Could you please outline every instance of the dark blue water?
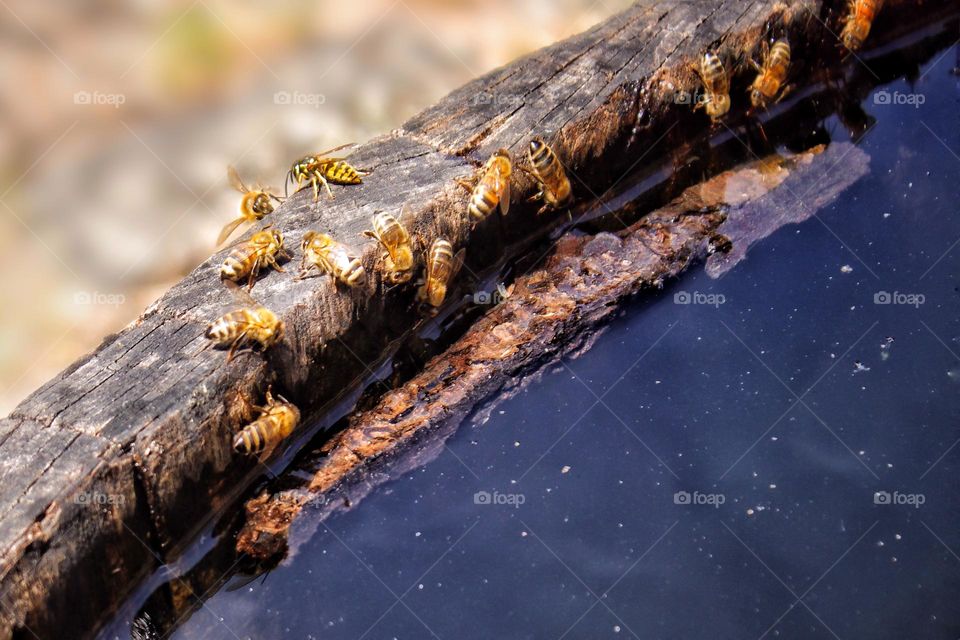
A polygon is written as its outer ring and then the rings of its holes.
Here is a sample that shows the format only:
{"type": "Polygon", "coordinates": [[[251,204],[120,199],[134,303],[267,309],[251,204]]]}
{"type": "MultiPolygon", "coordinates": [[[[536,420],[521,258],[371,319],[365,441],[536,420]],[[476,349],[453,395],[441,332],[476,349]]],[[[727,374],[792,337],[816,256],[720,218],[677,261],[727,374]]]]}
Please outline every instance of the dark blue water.
{"type": "Polygon", "coordinates": [[[439,459],[380,488],[351,511],[328,520],[290,561],[254,583],[213,595],[176,633],[175,638],[696,638],[955,638],[960,636],[960,515],[956,476],[960,468],[960,138],[955,48],[927,67],[915,86],[894,82],[885,91],[924,95],[923,105],[866,103],[877,122],[859,144],[871,158],[871,171],[814,220],[780,230],[752,248],[747,259],[717,281],[697,268],[657,296],[631,304],[584,355],[558,364],[515,397],[498,405],[485,425],[463,424],[439,459]],[[680,292],[723,295],[720,305],[675,304],[680,292]]]}

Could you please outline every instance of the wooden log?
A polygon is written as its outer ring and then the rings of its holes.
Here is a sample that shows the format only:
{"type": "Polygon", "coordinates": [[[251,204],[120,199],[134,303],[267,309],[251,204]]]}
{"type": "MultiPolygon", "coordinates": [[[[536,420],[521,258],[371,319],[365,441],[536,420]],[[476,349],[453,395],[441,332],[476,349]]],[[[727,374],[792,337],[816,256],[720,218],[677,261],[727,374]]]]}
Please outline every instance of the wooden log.
{"type": "MultiPolygon", "coordinates": [[[[575,193],[582,202],[610,187],[624,172],[662,169],[664,150],[708,135],[710,122],[674,100],[677,89],[695,90],[698,82],[688,66],[708,48],[721,50],[734,65],[734,104],[729,123],[744,120],[744,92],[752,72],[743,62],[767,35],[789,36],[797,52],[796,82],[808,82],[817,68],[839,64],[840,52],[828,30],[839,31],[844,12],[840,1],[641,0],[632,8],[585,33],[545,49],[468,84],[396,131],[359,147],[350,161],[373,172],[361,186],[335,187],[336,200],[314,203],[308,190],[294,195],[268,219],[294,244],[309,229],[325,231],[357,247],[371,279],[362,291],[344,292],[324,277],[298,281],[289,273],[270,273],[256,284],[252,296],[279,314],[286,326],[285,340],[262,356],[244,356],[229,363],[202,335],[212,319],[237,306],[233,294],[220,284],[217,272],[226,252],[214,255],[147,309],[140,318],[36,391],[0,423],[0,476],[6,488],[0,506],[0,639],[28,636],[51,637],[65,629],[92,629],[147,572],[177,557],[186,541],[233,502],[267,467],[232,454],[231,437],[250,416],[238,398],[260,399],[269,384],[295,402],[307,417],[317,417],[380,367],[396,340],[422,322],[412,302],[412,286],[385,291],[376,268],[378,247],[359,236],[376,210],[396,212],[406,203],[415,215],[414,231],[426,244],[439,235],[468,250],[468,272],[482,274],[507,255],[520,255],[564,216],[536,217],[538,205],[521,202],[534,191],[532,181],[518,172],[514,181],[514,205],[505,224],[492,219],[472,230],[465,211],[466,197],[453,179],[470,173],[496,148],[507,147],[519,158],[531,134],[548,138],[573,176],[575,193]]],[[[924,2],[926,13],[915,11],[913,2],[889,0],[877,25],[878,39],[923,21],[949,2],[924,2]]],[[[322,423],[311,420],[268,465],[280,470],[322,423]]]]}

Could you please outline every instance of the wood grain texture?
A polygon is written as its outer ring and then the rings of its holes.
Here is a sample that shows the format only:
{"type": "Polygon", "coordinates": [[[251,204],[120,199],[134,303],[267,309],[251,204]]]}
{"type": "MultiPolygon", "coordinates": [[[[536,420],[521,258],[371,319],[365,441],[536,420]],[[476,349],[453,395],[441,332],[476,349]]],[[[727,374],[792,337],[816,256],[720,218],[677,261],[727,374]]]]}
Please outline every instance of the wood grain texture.
{"type": "MultiPolygon", "coordinates": [[[[212,349],[202,334],[209,321],[240,305],[216,273],[227,251],[213,255],[151,306],[134,322],[40,388],[0,422],[0,478],[5,489],[0,502],[0,638],[47,636],[65,628],[84,629],[101,620],[141,576],[176,557],[183,544],[265,470],[255,462],[234,456],[229,443],[246,418],[235,402],[244,394],[258,402],[269,384],[300,406],[305,416],[314,416],[378,367],[391,342],[418,322],[411,285],[385,293],[375,269],[378,247],[360,235],[377,209],[397,213],[405,203],[415,215],[414,233],[426,244],[439,235],[468,248],[468,267],[478,273],[500,259],[504,246],[519,254],[553,224],[534,215],[539,205],[521,202],[532,193],[532,181],[517,171],[509,225],[490,220],[471,232],[466,212],[466,194],[453,180],[471,173],[495,148],[508,147],[519,158],[534,132],[550,141],[573,177],[574,194],[583,202],[606,190],[630,169],[663,166],[663,153],[647,151],[708,134],[710,122],[674,101],[676,89],[697,87],[688,65],[708,47],[723,49],[731,60],[742,60],[770,30],[789,34],[797,52],[810,52],[829,36],[820,20],[837,29],[844,3],[824,0],[640,0],[635,6],[585,33],[542,50],[469,83],[391,133],[364,144],[350,157],[353,164],[373,171],[360,186],[333,187],[337,199],[313,203],[311,190],[303,190],[284,203],[270,219],[294,246],[308,228],[326,232],[358,249],[371,277],[365,290],[345,293],[324,277],[294,280],[294,269],[262,277],[252,296],[281,316],[286,326],[285,340],[262,356],[243,356],[226,365],[224,352],[212,349]]],[[[911,3],[890,0],[884,10],[891,24],[911,3]]],[[[749,68],[737,65],[734,86],[739,92],[748,82],[749,68]]],[[[732,119],[742,117],[747,102],[744,93],[735,98],[732,119]]],[[[818,61],[811,53],[798,71],[798,81],[818,61]]],[[[822,47],[831,61],[839,55],[834,48],[822,47]]]]}

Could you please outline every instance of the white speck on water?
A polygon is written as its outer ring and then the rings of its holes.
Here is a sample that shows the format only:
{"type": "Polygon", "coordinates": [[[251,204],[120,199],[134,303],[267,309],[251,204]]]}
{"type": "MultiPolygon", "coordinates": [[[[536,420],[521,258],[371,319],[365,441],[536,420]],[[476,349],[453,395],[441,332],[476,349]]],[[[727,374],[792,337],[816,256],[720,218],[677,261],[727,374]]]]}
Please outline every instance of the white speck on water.
{"type": "Polygon", "coordinates": [[[843,273],[850,273],[854,270],[853,269],[849,264],[846,264],[841,266],[840,271],[843,273]]]}
{"type": "Polygon", "coordinates": [[[753,516],[755,512],[754,509],[750,508],[749,507],[746,511],[746,514],[749,516],[753,516]]]}
{"type": "Polygon", "coordinates": [[[621,631],[621,627],[619,625],[615,625],[613,628],[614,633],[618,633],[621,631]]]}
{"type": "Polygon", "coordinates": [[[518,447],[520,446],[520,442],[519,441],[515,441],[514,443],[514,447],[518,447]]]}
{"type": "Polygon", "coordinates": [[[892,213],[886,212],[882,214],[885,219],[890,217],[892,213]]]}
{"type": "Polygon", "coordinates": [[[415,537],[421,537],[422,533],[420,531],[416,531],[418,532],[415,532],[415,537]]]}
{"type": "Polygon", "coordinates": [[[567,465],[566,465],[562,467],[561,472],[563,474],[567,474],[571,469],[571,467],[567,465]]]}
{"type": "Polygon", "coordinates": [[[424,585],[422,583],[418,585],[418,590],[422,590],[424,589],[424,585]]]}
{"type": "Polygon", "coordinates": [[[778,436],[771,436],[770,440],[775,442],[778,441],[778,436]]]}
{"type": "Polygon", "coordinates": [[[522,531],[521,533],[521,537],[527,537],[528,535],[529,534],[525,531],[522,531]]]}
{"type": "Polygon", "coordinates": [[[854,366],[854,374],[864,372],[870,371],[870,367],[865,366],[861,361],[855,361],[854,366]]]}
{"type": "Polygon", "coordinates": [[[885,543],[881,540],[878,540],[876,544],[877,547],[883,547],[885,543]]]}
{"type": "Polygon", "coordinates": [[[898,533],[894,536],[896,540],[901,540],[902,538],[901,534],[898,533]]]}
{"type": "Polygon", "coordinates": [[[860,450],[858,453],[858,455],[862,456],[865,455],[865,450],[860,450]]]}
{"type": "Polygon", "coordinates": [[[776,489],[777,487],[777,485],[772,483],[769,485],[769,489],[776,489]]]}

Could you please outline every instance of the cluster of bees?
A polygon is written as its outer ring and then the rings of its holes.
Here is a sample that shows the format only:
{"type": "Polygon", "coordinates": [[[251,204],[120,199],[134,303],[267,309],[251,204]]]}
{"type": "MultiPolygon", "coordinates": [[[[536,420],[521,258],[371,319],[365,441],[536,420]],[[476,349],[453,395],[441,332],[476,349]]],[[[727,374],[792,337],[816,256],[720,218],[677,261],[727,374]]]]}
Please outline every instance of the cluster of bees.
{"type": "MultiPolygon", "coordinates": [[[[208,325],[205,336],[217,345],[229,348],[228,360],[241,351],[267,350],[283,338],[284,324],[274,312],[251,301],[250,306],[226,314],[208,325]]],[[[498,210],[505,216],[510,208],[513,164],[509,150],[499,149],[471,176],[456,181],[469,193],[466,210],[472,222],[479,223],[498,210]]],[[[332,277],[335,283],[351,288],[364,287],[368,278],[359,257],[347,246],[325,233],[307,231],[301,240],[301,267],[296,279],[303,279],[314,270],[332,277]]],[[[233,248],[219,270],[222,279],[235,283],[245,282],[250,290],[263,269],[283,270],[278,259],[291,259],[281,232],[268,226],[233,248]]],[[[377,212],[365,236],[376,240],[383,250],[379,259],[384,282],[392,286],[408,283],[414,275],[416,244],[404,221],[386,212],[377,212]]],[[[267,389],[265,406],[255,408],[260,415],[236,435],[233,445],[236,452],[250,454],[269,451],[290,434],[299,423],[300,413],[293,404],[267,389]]],[[[542,138],[532,138],[527,151],[527,165],[519,167],[535,181],[538,190],[530,200],[543,202],[538,214],[567,207],[573,201],[570,182],[554,151],[542,138]]],[[[284,188],[294,181],[298,190],[308,183],[317,202],[321,188],[334,198],[330,185],[358,185],[370,172],[353,167],[346,159],[328,154],[354,145],[346,145],[297,160],[288,171],[284,188]]],[[[415,297],[419,303],[434,308],[442,306],[448,289],[463,264],[465,249],[456,250],[448,239],[435,238],[425,253],[425,275],[415,297]]],[[[790,44],[783,38],[770,45],[765,41],[762,46],[762,62],[750,61],[758,73],[749,90],[751,105],[758,109],[783,97],[790,64],[790,44]]],[[[694,67],[704,86],[704,99],[698,104],[714,122],[721,118],[730,110],[730,78],[718,54],[708,51],[694,67]]],[[[228,180],[243,196],[240,206],[241,215],[223,228],[217,243],[222,244],[241,224],[261,221],[284,199],[261,186],[248,190],[233,167],[228,167],[228,180]]],[[[883,0],[850,0],[850,11],[840,38],[850,52],[859,49],[883,0]]]]}
{"type": "MultiPolygon", "coordinates": [[[[274,312],[254,302],[248,295],[261,272],[268,269],[284,272],[281,261],[293,258],[285,247],[282,232],[269,225],[233,247],[220,268],[220,277],[248,299],[248,306],[228,313],[210,323],[204,335],[216,345],[228,348],[228,361],[239,353],[269,349],[284,337],[284,324],[274,312]]],[[[388,212],[377,212],[364,236],[374,239],[383,250],[378,259],[383,281],[391,287],[411,282],[416,267],[415,251],[424,249],[408,229],[409,214],[402,212],[399,219],[388,212]]],[[[301,265],[297,279],[304,279],[315,271],[331,277],[337,285],[359,289],[367,284],[367,273],[355,251],[328,234],[307,230],[301,241],[301,265]]],[[[466,208],[471,221],[477,224],[499,210],[502,215],[508,214],[511,196],[510,182],[514,164],[507,149],[499,149],[473,175],[456,180],[468,193],[466,208]]],[[[237,453],[254,454],[269,452],[295,429],[301,416],[293,404],[268,390],[265,405],[254,407],[260,415],[237,434],[232,445],[237,453]]],[[[531,199],[543,201],[539,214],[568,206],[573,201],[570,182],[556,154],[544,140],[536,136],[530,143],[527,155],[528,165],[519,167],[534,179],[538,189],[531,199]]],[[[322,187],[333,198],[329,184],[356,185],[371,172],[356,168],[345,159],[328,154],[351,145],[346,145],[297,160],[288,172],[285,186],[295,182],[297,190],[309,185],[317,202],[322,187]]],[[[425,274],[416,293],[417,302],[435,310],[445,302],[448,288],[463,264],[465,249],[457,250],[447,238],[435,238],[425,252],[425,274]]],[[[284,198],[263,187],[247,188],[233,167],[228,167],[228,180],[242,195],[239,217],[224,226],[217,243],[222,245],[241,224],[258,222],[270,214],[284,198]]]]}
{"type": "MultiPolygon", "coordinates": [[[[779,39],[771,47],[765,40],[762,44],[762,62],[758,63],[751,58],[750,64],[758,73],[749,90],[752,109],[766,108],[768,104],[777,102],[790,90],[785,85],[791,62],[791,52],[789,42],[785,39],[779,39]]],[[[720,57],[714,52],[708,51],[693,68],[700,78],[704,88],[704,95],[695,108],[703,108],[709,117],[715,122],[722,118],[730,109],[730,77],[720,57]]],[[[869,34],[874,18],[882,6],[883,0],[849,0],[849,8],[840,37],[842,44],[850,53],[859,50],[869,34]]]]}

